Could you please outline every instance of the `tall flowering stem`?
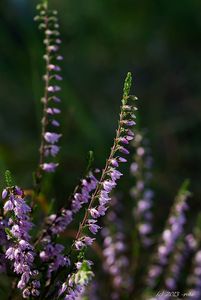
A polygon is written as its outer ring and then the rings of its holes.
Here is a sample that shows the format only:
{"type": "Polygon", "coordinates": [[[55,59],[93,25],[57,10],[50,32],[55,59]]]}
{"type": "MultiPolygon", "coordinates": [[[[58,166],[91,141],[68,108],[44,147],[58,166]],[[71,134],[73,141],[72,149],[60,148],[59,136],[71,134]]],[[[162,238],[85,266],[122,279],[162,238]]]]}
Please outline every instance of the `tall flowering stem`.
{"type": "Polygon", "coordinates": [[[61,101],[57,94],[61,89],[57,82],[61,81],[62,77],[58,73],[62,70],[58,64],[59,60],[63,60],[62,56],[58,54],[59,46],[61,43],[60,34],[58,28],[59,28],[57,15],[57,11],[53,10],[49,10],[48,5],[48,1],[44,1],[37,6],[39,13],[34,19],[40,23],[39,27],[44,33],[45,55],[43,56],[45,61],[45,74],[43,77],[45,83],[44,88],[44,94],[41,100],[43,104],[43,115],[41,123],[42,124],[41,137],[41,142],[39,150],[40,156],[38,169],[36,173],[36,179],[40,182],[42,175],[42,171],[49,172],[54,172],[58,164],[48,157],[55,157],[58,153],[60,148],[57,144],[62,134],[55,132],[55,128],[59,128],[60,124],[56,119],[56,115],[60,114],[60,109],[54,106],[61,101]]]}
{"type": "MultiPolygon", "coordinates": [[[[102,172],[100,179],[94,192],[92,196],[87,209],[81,222],[74,242],[72,248],[78,251],[78,260],[75,264],[82,264],[84,257],[84,249],[88,246],[92,244],[95,238],[92,238],[84,233],[87,228],[91,234],[95,235],[101,227],[97,223],[97,219],[102,216],[104,216],[108,208],[108,205],[111,199],[111,192],[115,187],[117,183],[115,182],[123,175],[117,169],[119,163],[128,161],[123,157],[118,154],[122,153],[125,155],[130,154],[126,147],[129,143],[134,138],[134,134],[129,127],[133,127],[135,124],[135,112],[137,108],[133,104],[129,105],[129,100],[136,100],[137,98],[129,95],[132,79],[131,73],[129,72],[126,77],[124,85],[122,103],[119,122],[118,127],[112,148],[108,159],[107,159],[105,167],[102,172]],[[80,252],[82,254],[80,257],[80,252]]],[[[61,295],[66,295],[66,299],[70,299],[74,300],[78,294],[76,284],[71,289],[71,278],[67,278],[67,281],[62,284],[67,288],[63,291],[61,295]]]]}
{"type": "Polygon", "coordinates": [[[174,250],[177,241],[180,236],[183,232],[183,227],[186,221],[185,212],[188,208],[186,201],[190,194],[188,190],[188,181],[185,181],[181,187],[176,197],[173,205],[171,209],[170,214],[167,220],[164,231],[162,232],[161,239],[158,245],[155,253],[152,258],[152,262],[150,266],[148,274],[147,283],[149,287],[153,288],[157,285],[161,275],[163,272],[164,268],[168,263],[170,255],[174,250]]]}
{"type": "Polygon", "coordinates": [[[151,154],[150,148],[147,140],[143,133],[137,132],[133,141],[132,144],[135,150],[135,153],[133,157],[133,161],[130,167],[131,174],[135,181],[135,186],[131,189],[130,194],[133,199],[135,204],[134,211],[135,222],[137,226],[137,230],[142,246],[146,248],[150,246],[153,242],[150,236],[152,231],[152,224],[153,214],[151,209],[153,204],[152,200],[154,195],[153,191],[150,187],[152,177],[152,173],[151,173],[153,161],[151,154]]]}

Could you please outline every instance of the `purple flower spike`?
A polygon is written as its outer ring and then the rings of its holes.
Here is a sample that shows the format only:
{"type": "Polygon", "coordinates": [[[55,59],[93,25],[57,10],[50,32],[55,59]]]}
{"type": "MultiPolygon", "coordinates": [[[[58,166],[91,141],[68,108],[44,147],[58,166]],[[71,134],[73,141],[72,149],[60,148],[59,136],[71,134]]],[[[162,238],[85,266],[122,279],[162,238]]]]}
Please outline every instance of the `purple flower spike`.
{"type": "Polygon", "coordinates": [[[134,214],[136,219],[138,232],[139,232],[139,236],[143,247],[148,248],[152,243],[151,232],[152,234],[152,220],[153,214],[151,210],[152,206],[152,199],[154,195],[153,191],[149,188],[151,181],[151,169],[152,165],[148,165],[147,162],[152,159],[151,155],[150,150],[147,144],[147,140],[144,138],[143,134],[138,132],[135,136],[134,140],[133,140],[132,144],[135,149],[134,162],[131,163],[130,170],[131,174],[135,180],[135,186],[131,189],[130,194],[134,201],[135,205],[134,210],[134,214]],[[142,148],[143,150],[144,155],[142,155],[142,148]]]}
{"type": "Polygon", "coordinates": [[[155,287],[157,278],[162,274],[164,268],[168,263],[170,254],[174,251],[176,243],[179,237],[183,231],[183,226],[186,220],[185,214],[186,206],[186,201],[190,194],[186,187],[186,182],[184,182],[176,197],[170,214],[165,228],[162,234],[162,238],[161,242],[158,247],[153,264],[151,266],[148,275],[147,282],[150,287],[155,287]],[[153,270],[156,268],[159,270],[157,274],[153,274],[153,270]]]}
{"type": "Polygon", "coordinates": [[[60,102],[60,98],[55,95],[58,92],[60,92],[61,88],[59,85],[55,84],[56,80],[58,82],[62,80],[62,76],[57,73],[61,71],[61,67],[58,64],[59,61],[63,60],[63,57],[57,53],[59,49],[59,45],[61,44],[61,39],[57,37],[61,34],[58,32],[59,25],[55,16],[55,10],[51,11],[48,7],[48,3],[44,3],[39,5],[40,14],[35,19],[42,23],[38,26],[44,31],[44,37],[45,53],[43,57],[45,61],[46,65],[45,70],[47,71],[43,77],[45,82],[44,90],[44,94],[41,100],[43,104],[42,129],[42,137],[40,146],[39,151],[40,152],[39,167],[36,175],[40,182],[42,171],[49,172],[54,172],[58,164],[51,161],[47,161],[48,156],[53,156],[55,157],[58,152],[59,146],[56,151],[52,150],[51,152],[49,145],[58,143],[61,136],[62,135],[56,132],[52,132],[52,126],[54,129],[59,128],[60,124],[55,118],[56,115],[60,114],[60,109],[56,107],[52,107],[53,102],[58,103],[60,102]]]}
{"type": "MultiPolygon", "coordinates": [[[[115,169],[119,166],[119,162],[126,162],[127,160],[123,157],[116,156],[116,153],[122,151],[123,154],[127,154],[130,152],[124,147],[122,147],[121,143],[127,145],[129,140],[130,139],[125,138],[128,136],[134,136],[124,127],[130,125],[128,126],[135,125],[131,118],[135,118],[134,111],[134,107],[132,106],[127,107],[127,103],[130,96],[128,96],[131,84],[131,75],[132,74],[128,73],[124,86],[124,92],[122,102],[122,106],[120,116],[119,124],[113,146],[112,146],[110,155],[105,167],[102,172],[100,181],[98,183],[89,203],[88,209],[87,209],[79,228],[74,245],[75,249],[78,250],[82,249],[87,246],[86,238],[85,234],[84,229],[88,228],[91,233],[95,235],[101,227],[97,223],[97,221],[100,216],[104,216],[108,208],[108,205],[111,201],[111,196],[110,194],[117,185],[117,181],[122,175],[122,173],[115,169]],[[125,131],[127,136],[125,137],[125,131]],[[126,109],[123,108],[126,106],[126,109]]],[[[121,278],[116,276],[116,285],[120,284],[121,278]]],[[[118,249],[123,248],[123,245],[119,242],[117,245],[118,249]]],[[[117,269],[114,267],[112,272],[117,272],[117,269]]],[[[72,286],[71,285],[68,280],[68,287],[72,286]]],[[[71,299],[69,296],[65,299],[71,299]]],[[[75,292],[75,288],[71,291],[75,292]]],[[[66,295],[70,296],[73,294],[68,294],[66,295]]],[[[123,263],[127,262],[120,262],[123,263]]]]}
{"type": "Polygon", "coordinates": [[[105,216],[104,221],[105,225],[101,232],[103,237],[103,254],[104,258],[103,262],[103,266],[105,273],[109,274],[112,287],[110,297],[108,298],[113,299],[113,298],[114,292],[116,297],[114,299],[121,300],[121,289],[125,289],[130,292],[132,284],[129,272],[128,271],[129,261],[126,254],[127,248],[125,241],[124,226],[120,217],[119,219],[117,213],[122,212],[122,208],[121,204],[116,197],[113,197],[111,202],[112,210],[105,216]]]}
{"type": "Polygon", "coordinates": [[[15,186],[14,188],[8,188],[8,199],[4,205],[4,214],[7,215],[12,209],[12,215],[9,217],[8,222],[7,230],[11,233],[6,236],[9,241],[9,245],[6,250],[5,257],[9,260],[13,262],[14,272],[20,276],[21,276],[17,284],[17,287],[22,290],[23,297],[26,298],[32,294],[33,296],[37,296],[40,294],[38,288],[41,286],[38,280],[38,287],[34,289],[34,294],[33,292],[34,284],[38,271],[34,269],[34,264],[35,252],[33,247],[30,243],[30,238],[29,231],[33,225],[30,220],[29,214],[31,209],[26,203],[24,197],[24,192],[19,187],[15,186]]]}

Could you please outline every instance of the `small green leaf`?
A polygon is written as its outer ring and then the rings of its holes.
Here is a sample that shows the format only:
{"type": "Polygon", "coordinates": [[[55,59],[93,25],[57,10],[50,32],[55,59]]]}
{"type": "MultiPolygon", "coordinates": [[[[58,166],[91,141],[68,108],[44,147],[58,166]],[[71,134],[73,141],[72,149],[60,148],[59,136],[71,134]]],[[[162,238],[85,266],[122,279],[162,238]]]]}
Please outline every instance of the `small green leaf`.
{"type": "Polygon", "coordinates": [[[16,240],[15,236],[13,235],[9,228],[5,228],[5,231],[7,235],[10,239],[12,239],[16,240]]]}
{"type": "Polygon", "coordinates": [[[7,187],[10,187],[14,185],[11,173],[9,170],[6,170],[5,173],[5,179],[7,187]]]}
{"type": "Polygon", "coordinates": [[[191,194],[190,190],[189,192],[190,181],[189,179],[186,179],[182,184],[179,190],[178,195],[181,195],[190,196],[191,194]]]}
{"type": "Polygon", "coordinates": [[[127,102],[127,98],[129,95],[132,82],[132,77],[131,72],[128,72],[124,83],[123,94],[123,98],[122,100],[124,106],[127,102]]]}

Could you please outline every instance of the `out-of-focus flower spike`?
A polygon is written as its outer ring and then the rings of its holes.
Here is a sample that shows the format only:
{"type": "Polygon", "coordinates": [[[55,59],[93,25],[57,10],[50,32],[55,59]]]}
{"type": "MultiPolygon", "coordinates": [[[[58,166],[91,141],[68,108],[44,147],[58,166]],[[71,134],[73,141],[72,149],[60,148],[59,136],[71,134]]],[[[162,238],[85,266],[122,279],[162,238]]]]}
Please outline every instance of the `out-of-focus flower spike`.
{"type": "Polygon", "coordinates": [[[152,164],[147,164],[148,161],[152,160],[150,149],[148,143],[147,145],[147,140],[144,133],[137,132],[133,140],[132,145],[135,149],[135,153],[133,157],[133,162],[131,163],[130,170],[132,176],[135,180],[135,186],[131,189],[130,194],[135,203],[134,212],[139,237],[143,247],[147,248],[153,243],[152,239],[150,235],[152,231],[152,224],[153,214],[151,209],[153,204],[152,200],[154,195],[153,191],[150,187],[151,175],[150,177],[151,172],[152,164]]]}
{"type": "Polygon", "coordinates": [[[184,237],[182,236],[178,242],[177,243],[175,249],[170,258],[170,261],[165,272],[164,279],[165,285],[167,289],[168,290],[173,291],[177,290],[178,287],[177,287],[180,275],[182,272],[182,270],[185,265],[186,261],[195,249],[197,243],[195,238],[193,234],[189,234],[184,237]]]}
{"type": "Polygon", "coordinates": [[[188,208],[188,206],[186,202],[191,193],[188,191],[189,182],[187,179],[182,185],[176,197],[172,207],[163,232],[162,232],[160,240],[157,249],[152,258],[152,262],[150,265],[148,273],[147,282],[148,286],[152,288],[156,286],[157,280],[161,275],[163,271],[165,266],[167,265],[169,260],[170,254],[174,251],[176,243],[178,239],[183,232],[183,227],[186,221],[185,212],[188,208]]]}
{"type": "Polygon", "coordinates": [[[127,248],[123,222],[117,215],[122,212],[123,207],[122,207],[121,203],[117,197],[112,197],[111,208],[113,209],[104,217],[104,226],[101,232],[103,237],[103,258],[104,256],[103,264],[103,268],[106,274],[109,274],[111,281],[112,285],[112,289],[110,293],[110,299],[121,300],[122,292],[126,289],[128,293],[131,292],[132,282],[132,277],[128,270],[129,263],[130,263],[126,253],[128,249],[127,248]]]}

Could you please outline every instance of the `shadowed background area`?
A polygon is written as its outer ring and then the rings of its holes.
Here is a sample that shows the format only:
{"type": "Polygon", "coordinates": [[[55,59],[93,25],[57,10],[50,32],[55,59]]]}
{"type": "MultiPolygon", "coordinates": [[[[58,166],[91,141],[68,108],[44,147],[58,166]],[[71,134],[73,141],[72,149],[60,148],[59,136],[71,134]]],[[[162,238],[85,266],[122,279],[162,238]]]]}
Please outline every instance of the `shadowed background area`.
{"type": "MultiPolygon", "coordinates": [[[[73,1],[67,0],[53,0],[49,3],[59,11],[62,38],[63,42],[61,51],[65,58],[63,63],[62,104],[62,137],[60,159],[61,165],[47,188],[53,190],[58,199],[63,201],[77,183],[85,167],[88,149],[95,152],[95,165],[102,168],[112,143],[117,122],[123,82],[126,72],[131,71],[135,77],[132,92],[140,99],[139,103],[138,124],[139,128],[147,128],[155,163],[153,184],[156,191],[156,206],[164,206],[157,214],[165,212],[181,182],[187,177],[191,180],[191,188],[194,196],[191,201],[192,213],[200,207],[200,192],[201,142],[200,136],[201,126],[201,101],[200,73],[201,67],[201,2],[197,0],[162,1],[100,0],[73,1]]],[[[0,132],[0,178],[2,187],[4,180],[3,176],[5,169],[9,168],[17,179],[17,183],[30,188],[32,179],[31,172],[35,170],[38,160],[38,151],[40,131],[41,105],[40,101],[43,91],[43,83],[41,79],[44,67],[42,38],[33,19],[37,2],[32,0],[1,0],[0,5],[0,34],[1,38],[0,57],[0,83],[1,87],[0,132]]],[[[128,181],[125,177],[120,184],[128,189],[128,181]]]]}

